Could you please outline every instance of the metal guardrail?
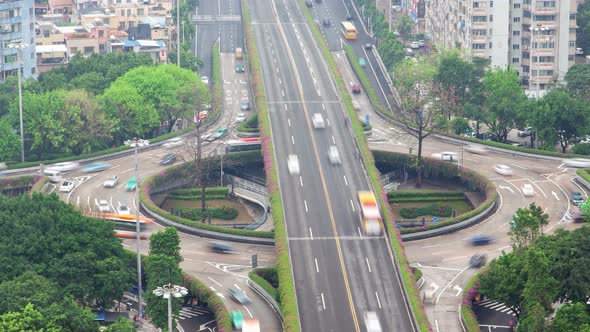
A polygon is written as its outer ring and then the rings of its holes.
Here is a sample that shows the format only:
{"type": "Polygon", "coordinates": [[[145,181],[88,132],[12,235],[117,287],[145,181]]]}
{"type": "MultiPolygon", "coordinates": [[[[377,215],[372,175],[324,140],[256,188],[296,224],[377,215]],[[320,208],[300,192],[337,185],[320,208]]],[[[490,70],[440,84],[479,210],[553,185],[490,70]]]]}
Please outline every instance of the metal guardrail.
{"type": "Polygon", "coordinates": [[[254,222],[243,228],[246,230],[254,230],[261,226],[267,220],[270,204],[268,200],[269,195],[266,187],[258,183],[254,182],[238,177],[231,175],[226,175],[226,178],[229,180],[233,187],[232,192],[237,195],[243,198],[259,204],[263,209],[263,215],[254,222]]]}
{"type": "Polygon", "coordinates": [[[283,323],[283,316],[279,306],[273,297],[260,286],[255,282],[248,278],[246,281],[247,285],[253,290],[269,304],[278,315],[281,320],[281,323],[283,323]]]}

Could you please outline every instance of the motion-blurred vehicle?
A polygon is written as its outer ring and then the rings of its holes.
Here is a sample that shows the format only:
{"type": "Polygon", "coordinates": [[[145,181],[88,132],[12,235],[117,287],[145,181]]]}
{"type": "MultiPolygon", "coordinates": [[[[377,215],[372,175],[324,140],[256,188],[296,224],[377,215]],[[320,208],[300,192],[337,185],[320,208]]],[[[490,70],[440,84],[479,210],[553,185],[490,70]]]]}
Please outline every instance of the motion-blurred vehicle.
{"type": "Polygon", "coordinates": [[[214,241],[209,244],[209,249],[211,252],[218,253],[222,253],[226,254],[234,252],[233,251],[233,249],[230,245],[223,242],[214,241]]]}
{"type": "Polygon", "coordinates": [[[402,10],[401,6],[397,5],[393,5],[392,8],[395,12],[400,12],[402,10]]]}
{"type": "Polygon", "coordinates": [[[306,6],[311,8],[313,5],[313,4],[312,0],[305,0],[305,2],[306,6]]]}
{"type": "Polygon", "coordinates": [[[364,47],[367,51],[368,50],[372,49],[373,45],[370,43],[366,43],[365,45],[364,43],[364,47]]]}
{"type": "Polygon", "coordinates": [[[464,146],[464,150],[471,153],[475,154],[479,154],[484,155],[482,154],[487,154],[488,151],[483,147],[476,145],[469,145],[465,147],[464,146]]]}
{"type": "Polygon", "coordinates": [[[227,128],[223,127],[218,129],[217,129],[214,134],[215,139],[216,138],[220,138],[226,135],[228,131],[227,128]]]}
{"type": "Polygon", "coordinates": [[[180,137],[176,137],[169,140],[161,146],[168,148],[175,147],[182,145],[184,143],[184,139],[180,137]]]}
{"type": "Polygon", "coordinates": [[[573,192],[571,195],[572,204],[578,206],[580,206],[578,205],[585,202],[585,201],[581,193],[579,192],[573,192]]]}
{"type": "Polygon", "coordinates": [[[75,185],[73,182],[69,181],[64,181],[61,185],[59,190],[60,192],[64,192],[68,193],[72,191],[74,189],[75,185]]]}
{"type": "Polygon", "coordinates": [[[570,159],[566,159],[564,160],[564,164],[569,167],[581,168],[585,168],[590,167],[590,161],[589,159],[579,158],[572,158],[570,159]]]}
{"type": "Polygon", "coordinates": [[[518,131],[517,136],[520,137],[527,137],[532,135],[532,127],[527,127],[520,131],[518,131]]]}
{"type": "Polygon", "coordinates": [[[233,310],[231,313],[231,317],[232,325],[235,329],[240,330],[242,329],[243,319],[244,319],[243,315],[241,311],[233,310]]]}
{"type": "Polygon", "coordinates": [[[150,144],[149,140],[141,139],[139,139],[135,141],[131,140],[128,140],[124,141],[124,144],[130,147],[142,147],[147,146],[150,144]]]}
{"type": "Polygon", "coordinates": [[[117,209],[117,214],[122,215],[131,215],[131,212],[129,208],[125,205],[119,205],[117,209]]]}
{"type": "Polygon", "coordinates": [[[356,83],[350,82],[351,89],[354,94],[359,94],[361,93],[361,89],[360,85],[356,83]]]}
{"type": "Polygon", "coordinates": [[[364,58],[363,57],[359,57],[358,62],[359,60],[359,64],[361,67],[365,67],[366,66],[366,62],[364,58]]]}
{"type": "Polygon", "coordinates": [[[172,164],[177,160],[177,156],[174,153],[171,153],[164,155],[161,159],[159,163],[161,164],[159,165],[168,165],[172,164]]]}
{"type": "Polygon", "coordinates": [[[44,173],[47,175],[52,175],[46,173],[51,171],[64,173],[78,169],[80,166],[80,164],[76,162],[61,162],[63,163],[58,163],[51,165],[46,166],[44,173]]]}
{"type": "Polygon", "coordinates": [[[137,179],[134,177],[133,177],[129,179],[127,183],[126,188],[127,191],[131,191],[135,190],[135,189],[137,185],[137,179]]]}
{"type": "Polygon", "coordinates": [[[207,76],[203,76],[202,75],[201,80],[205,85],[209,85],[209,80],[207,76]]]}
{"type": "Polygon", "coordinates": [[[360,215],[362,224],[366,235],[371,236],[378,236],[382,234],[382,220],[376,198],[373,192],[369,191],[358,191],[359,204],[361,208],[360,215]]]}
{"type": "Polygon", "coordinates": [[[106,188],[112,188],[116,186],[118,184],[119,180],[118,176],[114,176],[107,178],[103,183],[103,187],[106,188]]]}
{"type": "Polygon", "coordinates": [[[534,196],[534,190],[531,184],[523,184],[522,189],[521,187],[523,195],[528,197],[530,196],[534,196]]]}
{"type": "Polygon", "coordinates": [[[425,41],[423,40],[418,40],[418,43],[420,47],[424,47],[425,45],[425,41]]]}
{"type": "Polygon", "coordinates": [[[365,323],[367,330],[367,332],[382,332],[381,324],[377,315],[376,312],[365,312],[365,323]]]}
{"type": "Polygon", "coordinates": [[[243,73],[245,71],[244,68],[243,64],[242,63],[238,63],[237,65],[236,63],[236,72],[239,73],[243,73]]]}
{"type": "Polygon", "coordinates": [[[341,164],[341,161],[337,147],[335,145],[331,145],[329,148],[328,153],[329,159],[332,164],[341,164]]]}
{"type": "Polygon", "coordinates": [[[64,179],[61,173],[60,172],[56,172],[56,173],[48,177],[49,181],[53,183],[58,183],[64,180],[64,179]]]}
{"type": "Polygon", "coordinates": [[[109,212],[110,210],[110,204],[105,200],[99,200],[98,204],[98,208],[100,212],[109,212]]]}
{"type": "Polygon", "coordinates": [[[474,254],[470,259],[470,267],[477,268],[478,268],[485,265],[487,260],[486,255],[482,254],[474,254]]]}
{"type": "Polygon", "coordinates": [[[229,292],[232,298],[238,303],[244,305],[251,303],[251,301],[244,291],[236,287],[233,287],[228,289],[229,292]]]}
{"type": "Polygon", "coordinates": [[[245,122],[246,118],[246,114],[242,112],[239,112],[236,117],[235,121],[236,123],[240,123],[245,122]]]}
{"type": "Polygon", "coordinates": [[[511,176],[513,173],[512,169],[509,166],[501,164],[498,164],[494,166],[494,171],[500,175],[511,176]]]}
{"type": "Polygon", "coordinates": [[[288,169],[290,174],[293,175],[299,175],[300,173],[300,167],[297,155],[294,155],[292,154],[288,156],[287,163],[288,169]]]}
{"type": "Polygon", "coordinates": [[[325,128],[325,123],[323,117],[321,113],[314,113],[312,117],[312,120],[314,128],[325,128]]]}
{"type": "Polygon", "coordinates": [[[242,325],[242,332],[259,332],[261,331],[260,326],[260,324],[258,320],[253,318],[247,318],[243,320],[242,325]]]}
{"type": "Polygon", "coordinates": [[[249,100],[245,99],[241,101],[240,108],[242,110],[250,110],[250,105],[249,100]]]}
{"type": "Polygon", "coordinates": [[[585,222],[584,214],[583,213],[579,207],[580,206],[574,206],[570,212],[570,214],[571,218],[574,223],[580,223],[585,222]]]}
{"type": "Polygon", "coordinates": [[[495,240],[493,237],[485,235],[479,235],[472,237],[470,240],[471,244],[475,246],[486,245],[494,242],[495,240]]]}
{"type": "Polygon", "coordinates": [[[82,168],[82,171],[87,173],[92,172],[98,172],[103,171],[111,167],[112,165],[108,163],[104,162],[94,162],[82,168]]]}
{"type": "Polygon", "coordinates": [[[329,27],[331,25],[331,21],[330,18],[326,17],[325,16],[322,20],[322,24],[326,27],[329,27]]]}

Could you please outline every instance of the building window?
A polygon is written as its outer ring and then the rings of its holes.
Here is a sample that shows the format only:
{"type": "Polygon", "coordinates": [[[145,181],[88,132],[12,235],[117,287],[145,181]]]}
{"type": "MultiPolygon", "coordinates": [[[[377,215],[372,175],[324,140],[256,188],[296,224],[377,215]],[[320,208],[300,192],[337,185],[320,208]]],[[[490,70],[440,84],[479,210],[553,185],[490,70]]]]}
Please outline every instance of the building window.
{"type": "Polygon", "coordinates": [[[7,55],[5,56],[4,57],[4,61],[5,65],[7,63],[12,63],[17,61],[17,56],[15,55],[7,55]]]}
{"type": "Polygon", "coordinates": [[[512,47],[513,50],[518,50],[520,49],[520,45],[518,44],[513,44],[512,47]]]}
{"type": "Polygon", "coordinates": [[[139,8],[138,10],[137,8],[137,15],[139,16],[143,16],[144,14],[144,10],[143,8],[139,8]]]}
{"type": "Polygon", "coordinates": [[[537,70],[539,71],[535,71],[537,76],[553,76],[554,71],[552,70],[537,70]]]}
{"type": "Polygon", "coordinates": [[[535,21],[555,21],[555,15],[536,15],[535,17],[535,21]]]}
{"type": "Polygon", "coordinates": [[[482,50],[485,49],[485,44],[483,43],[477,43],[472,45],[472,49],[478,50],[482,50]]]}
{"type": "Polygon", "coordinates": [[[519,63],[519,59],[520,60],[518,57],[514,57],[513,59],[512,57],[512,63],[519,63]]]}
{"type": "Polygon", "coordinates": [[[32,68],[31,69],[31,75],[35,75],[36,73],[36,68],[34,67],[32,68]]]}
{"type": "Polygon", "coordinates": [[[487,32],[487,30],[485,29],[472,29],[472,35],[477,36],[485,36],[487,32]]]}
{"type": "Polygon", "coordinates": [[[533,58],[538,58],[538,61],[535,62],[546,63],[553,63],[555,61],[555,57],[553,56],[538,56],[540,57],[535,57],[533,58]]]}
{"type": "Polygon", "coordinates": [[[127,15],[128,17],[132,16],[131,11],[131,9],[127,9],[127,15]]]}
{"type": "Polygon", "coordinates": [[[489,22],[493,22],[493,15],[489,15],[489,22]]]}
{"type": "Polygon", "coordinates": [[[123,9],[121,10],[120,11],[120,16],[123,17],[125,16],[125,10],[123,9]]]}
{"type": "Polygon", "coordinates": [[[472,22],[487,22],[487,16],[473,16],[472,18],[472,22]]]}
{"type": "Polygon", "coordinates": [[[477,2],[473,2],[473,8],[480,8],[481,3],[476,1],[477,2]]]}
{"type": "Polygon", "coordinates": [[[133,21],[129,21],[128,24],[129,22],[129,27],[134,27],[135,26],[135,22],[133,21]]]}
{"type": "Polygon", "coordinates": [[[539,1],[537,2],[536,3],[536,7],[539,8],[555,8],[556,6],[555,1],[539,1]]]}
{"type": "Polygon", "coordinates": [[[520,36],[520,31],[513,31],[512,34],[514,36],[520,36]]]}
{"type": "Polygon", "coordinates": [[[124,29],[125,27],[125,22],[121,21],[120,20],[118,28],[120,29],[124,29]]]}
{"type": "Polygon", "coordinates": [[[100,37],[104,37],[104,30],[99,30],[98,33],[99,38],[100,37]]]}
{"type": "Polygon", "coordinates": [[[575,47],[576,46],[576,42],[574,41],[569,41],[569,46],[571,47],[575,47]]]}
{"type": "Polygon", "coordinates": [[[33,60],[35,59],[35,54],[36,56],[35,52],[31,52],[30,55],[30,59],[33,60]]]}
{"type": "Polygon", "coordinates": [[[574,14],[570,14],[569,17],[570,20],[576,20],[576,13],[572,13],[574,14]]]}
{"type": "Polygon", "coordinates": [[[94,52],[94,47],[84,47],[84,52],[85,54],[89,54],[94,52]]]}
{"type": "Polygon", "coordinates": [[[491,8],[493,8],[493,1],[490,1],[489,6],[491,8]]]}
{"type": "Polygon", "coordinates": [[[515,3],[513,7],[515,8],[513,9],[517,9],[521,8],[521,4],[517,3],[515,3]]]}

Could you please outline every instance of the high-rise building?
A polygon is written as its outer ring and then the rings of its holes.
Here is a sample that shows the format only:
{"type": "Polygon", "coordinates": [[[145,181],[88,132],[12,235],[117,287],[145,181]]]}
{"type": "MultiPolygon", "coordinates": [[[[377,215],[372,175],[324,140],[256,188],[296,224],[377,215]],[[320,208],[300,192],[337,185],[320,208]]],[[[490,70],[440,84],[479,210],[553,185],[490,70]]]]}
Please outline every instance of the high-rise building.
{"type": "Polygon", "coordinates": [[[506,68],[510,67],[518,71],[524,87],[531,91],[543,90],[562,82],[567,71],[574,63],[575,57],[577,0],[431,0],[426,3],[426,32],[434,44],[438,44],[448,48],[464,49],[468,55],[489,58],[492,67],[506,68]]]}
{"type": "Polygon", "coordinates": [[[22,73],[24,78],[33,77],[37,77],[34,32],[35,27],[34,16],[34,0],[0,0],[0,81],[4,80],[6,76],[17,75],[18,68],[22,68],[22,73]],[[20,51],[22,56],[19,64],[18,57],[20,51]]]}

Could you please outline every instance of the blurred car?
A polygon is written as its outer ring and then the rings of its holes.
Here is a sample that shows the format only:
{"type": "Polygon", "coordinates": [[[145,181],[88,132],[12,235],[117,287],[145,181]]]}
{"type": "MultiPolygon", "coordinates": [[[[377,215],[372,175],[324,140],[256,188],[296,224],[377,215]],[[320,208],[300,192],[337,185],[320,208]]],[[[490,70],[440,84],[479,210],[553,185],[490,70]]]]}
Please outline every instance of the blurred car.
{"type": "Polygon", "coordinates": [[[58,172],[48,177],[49,181],[53,183],[57,183],[63,181],[64,178],[63,177],[61,173],[58,172]]]}
{"type": "Polygon", "coordinates": [[[231,297],[238,303],[244,305],[251,303],[251,301],[244,291],[236,287],[233,287],[228,289],[229,292],[231,297]]]}
{"type": "Polygon", "coordinates": [[[117,214],[122,215],[131,215],[131,212],[129,208],[125,205],[119,205],[117,209],[117,214]]]}
{"type": "Polygon", "coordinates": [[[295,155],[291,154],[290,156],[289,154],[287,161],[289,173],[292,175],[299,175],[300,173],[300,167],[297,155],[295,155]]]}
{"type": "Polygon", "coordinates": [[[211,252],[228,254],[233,252],[233,248],[230,245],[223,242],[214,241],[209,244],[209,249],[211,252]]]}
{"type": "Polygon", "coordinates": [[[227,128],[223,127],[218,129],[217,129],[214,134],[215,139],[216,138],[220,138],[226,135],[228,131],[227,132],[227,128]]]}
{"type": "Polygon", "coordinates": [[[444,161],[457,162],[458,160],[458,153],[454,152],[450,152],[448,151],[446,152],[442,152],[441,155],[441,159],[444,161]]]}
{"type": "Polygon", "coordinates": [[[326,27],[329,27],[331,25],[331,21],[330,18],[326,17],[325,16],[322,20],[322,24],[326,27]]]}
{"type": "Polygon", "coordinates": [[[305,0],[305,3],[307,7],[312,7],[313,5],[313,4],[312,0],[305,0]]]}
{"type": "Polygon", "coordinates": [[[478,268],[485,265],[487,260],[487,259],[486,255],[480,254],[474,254],[470,259],[470,263],[469,261],[470,267],[477,268],[478,268]]]}
{"type": "Polygon", "coordinates": [[[410,44],[410,48],[412,49],[416,49],[420,48],[419,42],[417,41],[411,41],[410,44]]]}
{"type": "Polygon", "coordinates": [[[201,80],[205,85],[209,85],[209,80],[207,76],[203,76],[202,75],[201,80]]]}
{"type": "Polygon", "coordinates": [[[46,173],[49,172],[54,171],[63,173],[75,170],[79,168],[80,167],[79,163],[75,162],[63,162],[61,163],[57,163],[52,165],[48,165],[43,172],[47,175],[52,175],[46,173]]]}
{"type": "Polygon", "coordinates": [[[465,147],[464,146],[464,150],[471,153],[476,154],[487,154],[487,150],[483,147],[476,145],[469,145],[465,147]]]}
{"type": "Polygon", "coordinates": [[[245,99],[241,101],[240,105],[240,109],[243,110],[250,110],[250,105],[249,100],[245,99]]]}
{"type": "Polygon", "coordinates": [[[74,182],[68,181],[63,181],[59,189],[60,192],[65,192],[69,193],[70,192],[74,189],[75,185],[74,182]]]}
{"type": "Polygon", "coordinates": [[[184,139],[180,137],[176,137],[169,140],[165,143],[164,142],[163,147],[167,147],[167,148],[180,146],[181,145],[184,143],[184,139]]]}
{"type": "Polygon", "coordinates": [[[328,153],[329,159],[332,164],[341,164],[341,161],[337,147],[333,145],[332,144],[329,148],[328,153]]]}
{"type": "Polygon", "coordinates": [[[372,49],[373,45],[370,43],[366,43],[365,45],[364,43],[364,48],[368,50],[372,49]]]}
{"type": "Polygon", "coordinates": [[[377,315],[376,312],[365,312],[365,323],[367,330],[367,332],[382,332],[381,324],[377,315]]]}
{"type": "Polygon", "coordinates": [[[574,206],[570,212],[570,214],[571,218],[574,223],[580,223],[585,222],[584,214],[578,206],[574,206]]]}
{"type": "Polygon", "coordinates": [[[532,135],[532,127],[527,127],[520,131],[518,131],[517,136],[520,137],[527,137],[532,135]]]}
{"type": "Polygon", "coordinates": [[[171,153],[164,155],[161,159],[159,163],[161,165],[168,165],[172,164],[177,160],[177,156],[175,154],[171,153]]]}
{"type": "Polygon", "coordinates": [[[240,330],[242,329],[243,318],[243,314],[240,311],[234,310],[231,313],[231,317],[232,325],[235,329],[240,330]]]}
{"type": "Polygon", "coordinates": [[[128,140],[124,141],[124,144],[130,147],[142,147],[147,146],[151,143],[147,140],[143,139],[140,139],[136,140],[128,140]]]}
{"type": "Polygon", "coordinates": [[[585,201],[581,193],[579,192],[573,192],[571,195],[572,204],[577,206],[581,203],[584,203],[585,201]]]}
{"type": "Polygon", "coordinates": [[[531,184],[523,184],[522,189],[521,187],[523,195],[528,197],[529,196],[534,196],[534,190],[531,184]]]}
{"type": "Polygon", "coordinates": [[[475,246],[486,245],[494,242],[495,241],[493,237],[485,235],[477,235],[479,236],[475,236],[470,239],[471,244],[475,246]]]}
{"type": "Polygon", "coordinates": [[[325,128],[325,123],[322,115],[320,114],[322,113],[314,113],[312,117],[312,120],[314,128],[325,128]]]}
{"type": "Polygon", "coordinates": [[[107,178],[103,183],[103,187],[106,188],[111,188],[115,187],[118,183],[119,179],[118,176],[114,176],[107,178]]]}
{"type": "Polygon", "coordinates": [[[402,9],[400,5],[393,5],[392,8],[395,12],[400,12],[402,9]]]}
{"type": "Polygon", "coordinates": [[[584,168],[590,167],[590,161],[589,159],[579,158],[573,158],[569,159],[565,159],[564,161],[564,164],[569,167],[584,168]]]}
{"type": "Polygon", "coordinates": [[[425,41],[423,40],[418,40],[418,43],[420,47],[424,47],[425,45],[425,41]]]}
{"type": "Polygon", "coordinates": [[[359,64],[361,67],[365,67],[366,66],[366,62],[364,58],[363,57],[359,57],[358,62],[359,60],[359,64]]]}
{"type": "Polygon", "coordinates": [[[513,172],[511,168],[509,166],[501,164],[498,164],[494,166],[494,171],[499,174],[507,176],[509,176],[513,174],[513,172]]]}
{"type": "Polygon", "coordinates": [[[126,190],[129,191],[135,190],[135,189],[137,185],[137,179],[134,177],[133,177],[129,179],[126,186],[126,190]]]}
{"type": "Polygon", "coordinates": [[[105,200],[100,200],[99,199],[98,206],[100,212],[110,212],[110,204],[105,200]]]}
{"type": "Polygon", "coordinates": [[[354,94],[358,94],[361,93],[361,89],[360,85],[352,82],[350,82],[351,89],[354,94]]]}
{"type": "Polygon", "coordinates": [[[87,173],[92,172],[99,172],[107,169],[111,167],[112,165],[108,163],[102,162],[94,162],[82,168],[82,171],[87,173]]]}
{"type": "Polygon", "coordinates": [[[236,72],[239,73],[243,73],[245,71],[244,68],[243,64],[242,63],[238,63],[237,65],[236,63],[236,72]]]}
{"type": "Polygon", "coordinates": [[[577,47],[575,49],[575,54],[578,55],[583,55],[584,53],[583,48],[577,47]]]}
{"type": "Polygon", "coordinates": [[[245,122],[246,118],[246,114],[241,112],[239,112],[236,117],[235,121],[236,123],[240,123],[245,122]]]}

